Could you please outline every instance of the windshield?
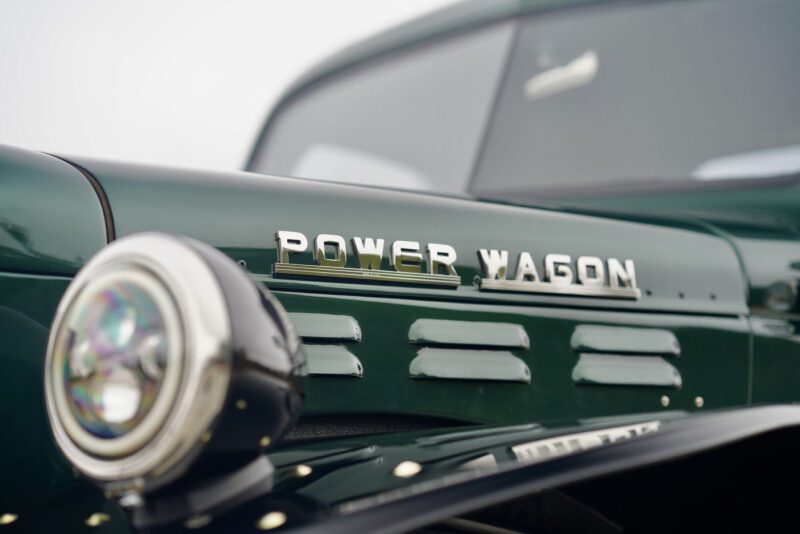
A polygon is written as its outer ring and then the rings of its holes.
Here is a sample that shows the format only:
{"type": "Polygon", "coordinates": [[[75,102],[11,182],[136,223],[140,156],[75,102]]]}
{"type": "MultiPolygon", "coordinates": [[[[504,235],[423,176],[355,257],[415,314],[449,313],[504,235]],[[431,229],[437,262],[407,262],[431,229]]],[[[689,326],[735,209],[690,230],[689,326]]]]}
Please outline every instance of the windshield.
{"type": "Polygon", "coordinates": [[[490,197],[608,194],[629,190],[682,189],[800,172],[800,2],[793,0],[700,0],[601,4],[549,11],[437,40],[343,72],[295,95],[275,113],[268,127],[265,144],[255,150],[251,171],[400,188],[474,194],[490,197]]]}

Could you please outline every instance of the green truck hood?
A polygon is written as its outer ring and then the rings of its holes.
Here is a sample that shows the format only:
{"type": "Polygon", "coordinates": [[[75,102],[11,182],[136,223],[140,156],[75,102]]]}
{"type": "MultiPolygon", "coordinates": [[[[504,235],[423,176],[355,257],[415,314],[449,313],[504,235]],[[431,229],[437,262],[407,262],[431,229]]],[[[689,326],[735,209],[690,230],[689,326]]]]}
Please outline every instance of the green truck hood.
{"type": "MultiPolygon", "coordinates": [[[[703,225],[671,220],[633,221],[426,194],[250,174],[178,170],[77,159],[77,163],[97,178],[108,198],[117,237],[153,230],[182,234],[208,243],[245,265],[254,279],[270,287],[293,317],[306,345],[311,376],[303,420],[313,419],[315,436],[339,435],[352,425],[354,433],[423,428],[465,423],[509,424],[607,416],[663,409],[697,409],[746,404],[750,398],[746,285],[732,244],[703,225]],[[271,272],[277,256],[275,234],[281,230],[303,232],[311,242],[318,233],[365,237],[449,244],[457,251],[456,269],[462,285],[450,288],[274,277],[271,272]],[[540,264],[547,253],[634,260],[642,298],[631,300],[481,291],[474,281],[480,274],[478,251],[483,248],[508,250],[510,259],[527,250],[540,264]],[[344,416],[326,423],[325,418],[344,416]]],[[[302,253],[291,261],[312,265],[311,253],[302,253]]],[[[385,252],[381,268],[390,269],[385,252]]],[[[353,255],[348,253],[348,266],[355,267],[353,255]]]]}
{"type": "MultiPolygon", "coordinates": [[[[610,309],[735,315],[746,312],[746,288],[735,251],[728,242],[701,225],[670,220],[642,223],[434,195],[241,173],[216,173],[118,164],[78,159],[78,163],[96,176],[108,196],[117,236],[152,230],[172,232],[194,237],[217,247],[237,261],[243,260],[252,274],[272,288],[332,293],[351,293],[471,302],[555,305],[610,309]],[[303,232],[311,240],[318,234],[383,238],[387,244],[397,240],[450,244],[458,254],[456,266],[462,285],[456,289],[396,287],[387,285],[274,279],[271,274],[276,258],[276,232],[280,230],[303,232]],[[528,250],[539,263],[547,253],[569,254],[574,258],[583,255],[634,260],[642,298],[637,301],[616,301],[574,297],[480,292],[472,280],[480,274],[478,249],[508,249],[511,269],[518,253],[528,250]]],[[[312,263],[310,253],[299,256],[298,262],[312,263]]],[[[348,266],[356,266],[352,253],[348,256],[348,266]]],[[[383,269],[388,268],[388,257],[384,254],[383,269]]]]}
{"type": "Polygon", "coordinates": [[[642,192],[561,200],[560,204],[567,209],[600,216],[637,218],[646,217],[681,217],[705,226],[730,243],[738,254],[749,286],[748,301],[751,312],[775,316],[777,311],[797,313],[796,305],[787,304],[781,310],[781,303],[774,301],[777,296],[795,293],[800,271],[800,174],[765,179],[742,179],[680,191],[642,192]]]}

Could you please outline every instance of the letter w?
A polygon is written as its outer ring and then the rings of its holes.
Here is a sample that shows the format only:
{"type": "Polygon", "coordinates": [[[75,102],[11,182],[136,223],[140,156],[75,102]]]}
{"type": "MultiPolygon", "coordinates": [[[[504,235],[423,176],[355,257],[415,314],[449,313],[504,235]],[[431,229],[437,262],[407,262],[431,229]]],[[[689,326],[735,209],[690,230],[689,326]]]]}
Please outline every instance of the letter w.
{"type": "Polygon", "coordinates": [[[508,251],[505,250],[499,251],[495,249],[488,250],[484,249],[480,249],[479,256],[485,279],[506,279],[508,259],[508,251]]]}
{"type": "Polygon", "coordinates": [[[357,237],[353,237],[352,242],[360,269],[373,269],[380,270],[382,255],[384,247],[384,239],[363,238],[357,237]]]}

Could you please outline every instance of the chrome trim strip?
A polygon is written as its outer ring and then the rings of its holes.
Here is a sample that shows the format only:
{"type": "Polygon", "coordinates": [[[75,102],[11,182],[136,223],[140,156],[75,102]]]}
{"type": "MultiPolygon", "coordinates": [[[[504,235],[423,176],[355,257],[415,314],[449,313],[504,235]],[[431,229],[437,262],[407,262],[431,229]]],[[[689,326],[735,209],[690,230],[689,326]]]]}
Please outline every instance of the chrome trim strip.
{"type": "Polygon", "coordinates": [[[515,280],[481,278],[480,283],[480,290],[548,294],[584,296],[625,299],[637,300],[642,296],[639,288],[615,288],[572,284],[568,285],[558,285],[549,283],[515,280]]]}
{"type": "Polygon", "coordinates": [[[657,432],[660,428],[660,421],[651,421],[642,423],[558,436],[533,441],[517,445],[511,447],[511,451],[521,463],[536,463],[580,452],[624,440],[630,439],[657,432]]]}
{"type": "Polygon", "coordinates": [[[428,285],[444,287],[458,287],[461,283],[460,276],[378,270],[372,270],[344,267],[337,267],[283,263],[274,263],[273,268],[273,275],[313,277],[343,279],[366,281],[398,283],[420,285],[428,285]]]}

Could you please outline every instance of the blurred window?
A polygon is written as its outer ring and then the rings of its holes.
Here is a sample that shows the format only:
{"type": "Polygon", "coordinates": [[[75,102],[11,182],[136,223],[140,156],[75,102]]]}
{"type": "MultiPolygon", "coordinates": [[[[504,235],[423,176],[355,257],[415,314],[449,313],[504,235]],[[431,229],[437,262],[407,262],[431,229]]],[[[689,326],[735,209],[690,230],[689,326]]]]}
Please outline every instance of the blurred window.
{"type": "Polygon", "coordinates": [[[410,189],[461,192],[473,168],[510,45],[513,31],[511,24],[505,23],[380,58],[341,73],[310,88],[277,112],[266,139],[251,168],[261,173],[410,189]]]}
{"type": "Polygon", "coordinates": [[[472,187],[480,194],[513,198],[520,194],[609,193],[646,188],[683,189],[715,180],[757,178],[800,172],[800,3],[795,0],[709,0],[589,7],[552,13],[524,19],[472,187]]]}

